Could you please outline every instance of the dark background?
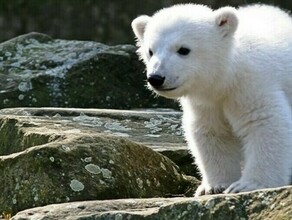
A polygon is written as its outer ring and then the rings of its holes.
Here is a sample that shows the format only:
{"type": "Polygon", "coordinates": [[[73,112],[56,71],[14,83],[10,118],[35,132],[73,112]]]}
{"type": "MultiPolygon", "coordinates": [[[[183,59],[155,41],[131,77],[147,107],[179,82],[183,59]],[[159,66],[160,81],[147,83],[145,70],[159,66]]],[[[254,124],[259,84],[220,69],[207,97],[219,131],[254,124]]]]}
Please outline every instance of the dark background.
{"type": "MultiPolygon", "coordinates": [[[[34,31],[44,33],[56,38],[82,40],[91,40],[113,45],[117,44],[134,43],[134,38],[130,26],[131,21],[138,15],[142,14],[146,14],[150,15],[158,9],[177,3],[191,2],[205,4],[210,6],[215,9],[222,6],[229,5],[235,6],[256,3],[260,1],[248,0],[161,0],[0,0],[0,42],[4,41],[22,34],[34,31]]],[[[292,0],[263,0],[259,3],[271,4],[279,6],[287,10],[292,10],[292,0]]]]}

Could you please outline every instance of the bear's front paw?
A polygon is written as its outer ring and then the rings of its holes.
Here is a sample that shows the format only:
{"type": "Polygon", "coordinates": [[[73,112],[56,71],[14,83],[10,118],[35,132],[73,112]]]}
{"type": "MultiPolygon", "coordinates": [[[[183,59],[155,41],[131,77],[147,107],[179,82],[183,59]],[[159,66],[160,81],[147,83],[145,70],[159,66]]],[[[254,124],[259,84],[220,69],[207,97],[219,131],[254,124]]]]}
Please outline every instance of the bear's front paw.
{"type": "Polygon", "coordinates": [[[223,193],[234,193],[245,192],[254,190],[258,189],[262,189],[265,188],[264,186],[258,183],[251,181],[238,180],[230,185],[223,193]]]}
{"type": "Polygon", "coordinates": [[[222,184],[214,186],[213,187],[207,184],[201,184],[197,189],[194,196],[196,197],[204,195],[218,194],[223,193],[223,191],[227,188],[226,185],[222,184]]]}

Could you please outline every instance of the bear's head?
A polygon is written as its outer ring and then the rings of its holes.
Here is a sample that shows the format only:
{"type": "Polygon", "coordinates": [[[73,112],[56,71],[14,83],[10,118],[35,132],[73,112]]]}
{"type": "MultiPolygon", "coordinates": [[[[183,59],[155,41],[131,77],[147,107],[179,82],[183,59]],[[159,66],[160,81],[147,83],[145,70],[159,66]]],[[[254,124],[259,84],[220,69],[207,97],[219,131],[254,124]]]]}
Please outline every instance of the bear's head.
{"type": "Polygon", "coordinates": [[[190,91],[197,93],[203,92],[208,87],[212,88],[213,84],[220,83],[219,81],[227,80],[229,74],[223,73],[229,71],[230,67],[229,63],[232,56],[230,56],[234,42],[234,33],[237,29],[238,21],[236,13],[236,9],[229,7],[222,8],[214,11],[203,5],[186,4],[184,5],[176,5],[159,11],[151,17],[144,15],[140,16],[133,20],[132,27],[137,39],[138,53],[146,65],[147,69],[147,79],[149,87],[157,93],[168,98],[178,98],[190,95],[190,91]]]}

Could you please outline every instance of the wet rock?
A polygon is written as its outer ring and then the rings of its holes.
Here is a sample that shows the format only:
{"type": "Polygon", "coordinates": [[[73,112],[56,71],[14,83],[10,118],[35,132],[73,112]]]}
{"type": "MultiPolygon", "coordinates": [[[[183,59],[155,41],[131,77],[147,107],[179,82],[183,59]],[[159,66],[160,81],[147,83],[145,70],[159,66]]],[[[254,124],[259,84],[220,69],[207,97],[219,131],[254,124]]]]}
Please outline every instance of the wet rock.
{"type": "Polygon", "coordinates": [[[131,45],[108,46],[97,42],[81,41],[74,41],[53,39],[47,35],[36,33],[31,33],[10,40],[0,44],[0,108],[29,106],[34,107],[52,106],[59,107],[113,108],[118,109],[146,108],[161,107],[177,108],[177,104],[170,100],[159,98],[155,98],[145,87],[145,81],[144,66],[139,60],[135,52],[136,48],[131,45]]]}
{"type": "Polygon", "coordinates": [[[174,148],[185,149],[179,124],[180,112],[172,112],[97,110],[40,108],[33,109],[24,108],[4,109],[0,111],[0,175],[2,179],[0,201],[0,210],[14,213],[28,208],[50,204],[74,201],[133,198],[165,197],[184,194],[190,188],[194,188],[197,183],[186,177],[172,161],[153,150],[160,147],[166,149],[168,145],[174,148]],[[145,144],[153,148],[146,148],[145,144]]]}
{"type": "Polygon", "coordinates": [[[60,219],[89,220],[93,219],[100,220],[108,219],[109,220],[123,219],[168,220],[170,219],[183,220],[195,219],[200,220],[206,219],[227,220],[243,220],[252,219],[256,220],[271,219],[279,219],[287,220],[292,218],[292,187],[287,187],[230,195],[203,196],[199,198],[177,198],[167,199],[163,198],[147,199],[131,199],[103,201],[88,201],[53,205],[22,211],[12,218],[13,220],[46,219],[60,219]]]}

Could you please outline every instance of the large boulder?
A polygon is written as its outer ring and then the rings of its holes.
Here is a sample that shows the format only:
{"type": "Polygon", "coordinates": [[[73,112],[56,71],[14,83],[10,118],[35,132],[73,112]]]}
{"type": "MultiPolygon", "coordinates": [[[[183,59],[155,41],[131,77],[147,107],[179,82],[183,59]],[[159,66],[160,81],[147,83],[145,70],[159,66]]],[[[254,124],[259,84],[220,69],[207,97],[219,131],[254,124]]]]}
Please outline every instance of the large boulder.
{"type": "Polygon", "coordinates": [[[30,109],[4,109],[0,111],[0,168],[0,175],[2,179],[0,186],[0,212],[14,213],[28,208],[50,204],[77,201],[130,198],[167,197],[173,195],[182,195],[190,188],[194,187],[196,183],[193,179],[184,175],[178,167],[168,158],[152,150],[161,146],[172,145],[173,149],[183,150],[185,146],[181,134],[181,130],[177,124],[177,118],[181,114],[176,112],[158,112],[68,109],[30,109]],[[169,131],[161,131],[161,127],[168,127],[169,131]],[[153,148],[146,147],[145,143],[153,148]]]}
{"type": "Polygon", "coordinates": [[[176,102],[161,98],[155,98],[145,87],[145,81],[144,66],[139,60],[136,54],[136,47],[129,45],[108,46],[97,42],[79,41],[57,40],[43,34],[35,33],[31,33],[10,40],[0,44],[0,108],[17,107],[27,106],[32,107],[42,107],[46,106],[61,107],[111,108],[120,109],[146,108],[159,107],[177,108],[176,102]]]}

